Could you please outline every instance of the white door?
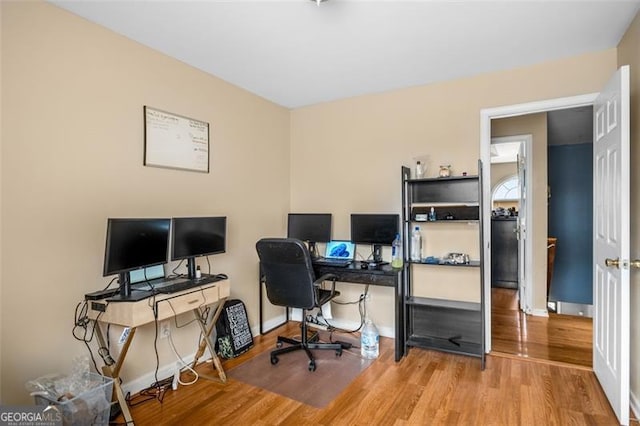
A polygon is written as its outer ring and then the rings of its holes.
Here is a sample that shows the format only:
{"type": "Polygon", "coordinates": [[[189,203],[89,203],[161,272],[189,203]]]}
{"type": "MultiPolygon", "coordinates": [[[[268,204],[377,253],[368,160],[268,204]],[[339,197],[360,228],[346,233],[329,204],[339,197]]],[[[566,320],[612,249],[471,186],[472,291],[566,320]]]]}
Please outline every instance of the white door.
{"type": "Polygon", "coordinates": [[[630,213],[629,189],[630,173],[629,146],[630,142],[629,81],[629,66],[623,66],[615,74],[598,97],[594,105],[594,259],[594,307],[593,336],[594,340],[593,363],[594,371],[621,424],[629,424],[629,360],[630,356],[629,289],[630,213]]]}
{"type": "Polygon", "coordinates": [[[527,285],[525,271],[525,258],[526,260],[525,242],[527,235],[527,209],[526,188],[528,184],[526,177],[526,151],[525,142],[520,143],[517,161],[517,168],[520,191],[519,208],[519,213],[517,221],[517,227],[516,231],[518,235],[518,271],[519,305],[521,311],[527,312],[531,311],[528,305],[528,293],[529,290],[527,285]]]}

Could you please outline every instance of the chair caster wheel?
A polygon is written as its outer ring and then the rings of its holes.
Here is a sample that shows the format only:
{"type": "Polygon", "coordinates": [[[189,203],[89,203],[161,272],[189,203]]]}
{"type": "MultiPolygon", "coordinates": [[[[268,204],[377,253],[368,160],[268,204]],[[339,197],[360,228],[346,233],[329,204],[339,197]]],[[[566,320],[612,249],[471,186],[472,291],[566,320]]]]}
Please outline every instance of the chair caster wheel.
{"type": "Polygon", "coordinates": [[[341,357],[342,355],[342,349],[337,349],[335,352],[337,357],[341,357]]]}
{"type": "Polygon", "coordinates": [[[308,370],[312,372],[316,370],[316,365],[314,361],[310,361],[309,363],[308,370]]]}
{"type": "Polygon", "coordinates": [[[274,356],[271,356],[270,359],[270,361],[272,365],[276,365],[277,364],[279,360],[278,357],[274,356]]]}
{"type": "Polygon", "coordinates": [[[281,348],[283,346],[283,342],[279,341],[276,343],[276,347],[279,348],[281,348]]]}

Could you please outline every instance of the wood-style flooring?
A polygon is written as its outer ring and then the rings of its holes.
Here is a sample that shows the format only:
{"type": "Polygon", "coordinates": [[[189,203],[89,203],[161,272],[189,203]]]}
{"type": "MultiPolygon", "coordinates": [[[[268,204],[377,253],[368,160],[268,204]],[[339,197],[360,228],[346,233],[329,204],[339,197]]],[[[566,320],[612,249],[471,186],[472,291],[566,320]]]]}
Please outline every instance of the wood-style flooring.
{"type": "MultiPolygon", "coordinates": [[[[488,356],[485,370],[481,372],[479,359],[470,357],[412,348],[404,359],[395,363],[393,339],[381,338],[380,357],[362,373],[334,400],[325,408],[319,409],[232,379],[225,384],[201,379],[191,386],[182,386],[176,391],[167,390],[162,403],[152,400],[131,408],[134,421],[139,425],[440,425],[614,425],[616,419],[593,373],[583,368],[574,368],[522,359],[488,356]]],[[[274,347],[277,334],[294,335],[300,331],[296,323],[291,323],[266,335],[254,337],[254,348],[239,357],[223,363],[226,370],[274,347]]],[[[323,374],[321,364],[316,370],[305,374],[323,374]]],[[[211,364],[201,364],[199,370],[211,370],[211,364]]],[[[264,369],[279,368],[266,363],[264,369]]],[[[289,371],[282,371],[283,379],[289,371]]]]}
{"type": "Polygon", "coordinates": [[[512,289],[492,288],[492,351],[496,354],[509,354],[515,356],[560,363],[565,363],[588,368],[592,368],[592,319],[584,317],[550,313],[548,318],[523,314],[518,308],[517,291],[512,289]]]}

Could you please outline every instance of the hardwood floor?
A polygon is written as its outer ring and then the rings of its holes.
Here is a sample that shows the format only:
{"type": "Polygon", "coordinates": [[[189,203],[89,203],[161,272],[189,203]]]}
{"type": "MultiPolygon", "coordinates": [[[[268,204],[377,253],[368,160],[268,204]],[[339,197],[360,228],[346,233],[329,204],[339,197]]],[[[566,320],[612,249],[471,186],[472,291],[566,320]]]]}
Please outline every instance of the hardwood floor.
{"type": "Polygon", "coordinates": [[[492,288],[492,350],[498,353],[510,354],[515,356],[568,364],[590,368],[592,367],[592,322],[591,318],[550,313],[548,318],[528,315],[524,315],[518,308],[517,294],[515,290],[499,288],[492,288]]]}
{"type": "MultiPolygon", "coordinates": [[[[486,370],[480,371],[480,359],[412,348],[400,363],[394,362],[393,339],[381,338],[380,357],[351,383],[343,392],[324,409],[318,409],[232,379],[223,384],[201,379],[193,385],[166,392],[163,403],[152,400],[131,409],[134,420],[138,425],[270,425],[280,424],[311,425],[616,425],[616,418],[591,371],[518,359],[488,356],[486,370]]],[[[277,334],[295,335],[299,330],[296,323],[289,324],[267,335],[254,337],[254,348],[239,357],[224,362],[224,368],[228,370],[265,350],[273,349],[277,334]]],[[[210,364],[202,364],[199,370],[211,370],[210,364]]],[[[303,374],[322,374],[322,365],[316,371],[303,374]]],[[[278,368],[267,363],[264,368],[278,368]]]]}

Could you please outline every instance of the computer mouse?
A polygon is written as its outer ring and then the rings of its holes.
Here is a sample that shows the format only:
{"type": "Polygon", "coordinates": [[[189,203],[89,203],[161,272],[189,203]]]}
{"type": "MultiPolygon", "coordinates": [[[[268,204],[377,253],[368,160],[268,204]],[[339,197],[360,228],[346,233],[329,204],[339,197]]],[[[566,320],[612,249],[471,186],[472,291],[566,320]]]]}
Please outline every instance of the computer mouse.
{"type": "Polygon", "coordinates": [[[217,273],[217,277],[221,279],[228,279],[228,276],[226,274],[222,273],[218,274],[217,273]]]}

